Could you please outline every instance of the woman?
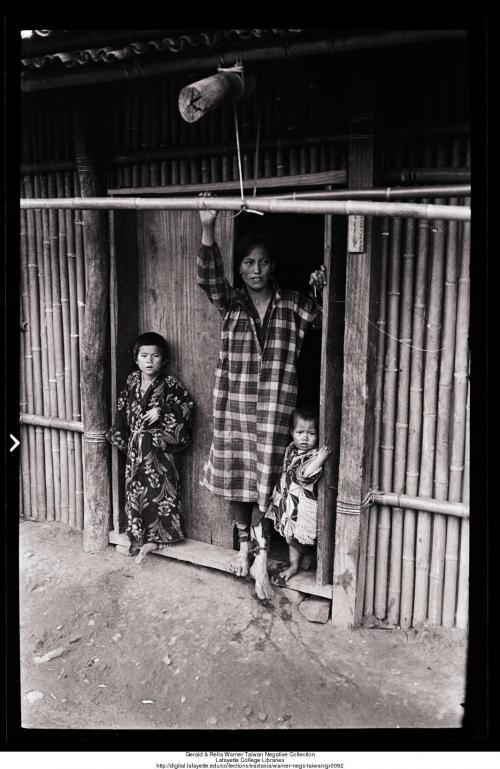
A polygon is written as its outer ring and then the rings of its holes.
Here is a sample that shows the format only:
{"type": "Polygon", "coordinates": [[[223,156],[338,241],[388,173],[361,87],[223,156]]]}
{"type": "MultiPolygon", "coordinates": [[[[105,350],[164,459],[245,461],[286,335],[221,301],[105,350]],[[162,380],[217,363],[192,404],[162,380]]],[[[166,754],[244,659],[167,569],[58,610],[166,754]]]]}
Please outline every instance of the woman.
{"type": "MultiPolygon", "coordinates": [[[[236,268],[242,287],[231,287],[224,274],[221,255],[213,236],[217,211],[203,209],[200,214],[202,226],[202,240],[198,260],[198,283],[223,317],[221,348],[215,379],[213,440],[201,483],[213,493],[231,499],[231,510],[238,529],[241,550],[232,571],[243,577],[250,572],[255,579],[258,598],[268,598],[273,594],[267,573],[268,530],[263,529],[263,521],[289,439],[291,420],[297,397],[297,377],[296,366],[305,334],[316,316],[314,302],[296,292],[280,289],[274,279],[275,261],[266,236],[254,234],[246,237],[238,248],[236,268]],[[249,543],[252,528],[257,552],[253,565],[249,570],[249,543]]],[[[310,283],[320,288],[325,284],[324,268],[311,274],[310,283]]]]}

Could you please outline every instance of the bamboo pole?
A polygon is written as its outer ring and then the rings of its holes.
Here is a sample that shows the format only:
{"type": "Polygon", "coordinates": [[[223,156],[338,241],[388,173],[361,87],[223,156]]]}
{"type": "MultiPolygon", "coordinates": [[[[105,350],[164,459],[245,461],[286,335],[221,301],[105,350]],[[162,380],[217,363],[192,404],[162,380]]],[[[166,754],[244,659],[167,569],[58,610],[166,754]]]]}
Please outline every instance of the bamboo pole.
{"type": "MultiPolygon", "coordinates": [[[[71,399],[72,407],[71,418],[78,422],[81,416],[80,401],[79,343],[77,285],[76,250],[74,223],[74,219],[70,211],[66,211],[65,223],[67,236],[67,251],[66,255],[67,261],[68,287],[70,322],[70,357],[71,385],[72,395],[71,399]]],[[[66,174],[64,180],[65,196],[71,195],[71,176],[66,174]]]]}
{"type": "MultiPolygon", "coordinates": [[[[85,278],[84,250],[83,241],[83,229],[84,225],[79,211],[76,211],[74,217],[75,248],[76,260],[76,280],[77,298],[79,343],[80,349],[83,332],[86,299],[85,278]]],[[[76,190],[80,191],[79,178],[75,175],[73,183],[76,190]]]]}
{"type": "MultiPolygon", "coordinates": [[[[57,398],[57,415],[61,418],[66,418],[66,408],[64,374],[64,352],[60,273],[59,252],[58,216],[56,211],[49,210],[49,231],[51,270],[54,346],[55,371],[57,398]]],[[[56,513],[56,519],[64,523],[68,523],[68,510],[69,506],[68,495],[67,456],[67,444],[66,435],[60,431],[58,435],[59,447],[59,455],[54,456],[58,461],[57,470],[59,475],[60,491],[60,506],[56,513]]],[[[55,194],[56,184],[53,174],[48,176],[48,194],[55,194]]]]}
{"type": "Polygon", "coordinates": [[[83,433],[83,423],[80,421],[74,421],[23,412],[20,416],[19,420],[21,424],[50,428],[56,430],[68,431],[73,432],[83,433]]]}
{"type": "MultiPolygon", "coordinates": [[[[401,220],[395,218],[392,222],[387,300],[387,335],[384,368],[382,423],[382,431],[380,473],[383,488],[392,488],[392,478],[394,451],[394,443],[398,349],[397,341],[399,318],[400,276],[400,256],[401,220]]],[[[386,506],[381,506],[378,511],[376,576],[375,583],[375,615],[380,619],[385,619],[387,611],[387,593],[390,528],[390,509],[386,506]]]]}
{"type": "MultiPolygon", "coordinates": [[[[29,449],[27,430],[25,427],[21,427],[20,441],[21,443],[21,468],[22,472],[21,479],[21,492],[23,500],[23,509],[26,517],[31,517],[31,511],[30,478],[29,449]]],[[[26,335],[26,331],[21,332],[20,347],[20,352],[21,356],[20,363],[20,411],[24,413],[27,409],[26,378],[26,361],[25,357],[26,349],[25,339],[26,335]]],[[[21,230],[21,239],[25,238],[25,234],[21,230]]],[[[22,313],[21,317],[24,318],[24,309],[20,308],[22,313]]]]}
{"type": "MultiPolygon", "coordinates": [[[[57,396],[57,387],[54,338],[53,307],[51,265],[51,246],[49,224],[50,211],[42,210],[42,217],[43,256],[45,280],[45,320],[47,331],[47,355],[49,375],[49,406],[46,412],[52,417],[56,417],[58,413],[57,396]]],[[[61,501],[60,490],[60,459],[59,436],[55,430],[50,430],[51,448],[50,455],[54,485],[54,514],[57,521],[60,517],[60,505],[61,501]]],[[[47,191],[47,179],[41,179],[41,192],[45,195],[47,191]]]]}
{"type": "MultiPolygon", "coordinates": [[[[461,524],[460,549],[456,617],[456,625],[460,628],[467,628],[468,624],[469,582],[469,521],[464,519],[461,524]]],[[[469,384],[467,396],[465,448],[463,485],[463,504],[469,505],[469,483],[470,461],[470,384],[469,384]]]]}
{"type": "MultiPolygon", "coordinates": [[[[26,223],[28,259],[27,269],[29,298],[29,324],[31,340],[31,349],[33,364],[33,398],[34,410],[38,413],[42,413],[43,409],[42,375],[40,329],[40,312],[38,288],[38,268],[36,248],[36,231],[33,211],[28,211],[26,223]]],[[[36,480],[37,518],[45,520],[47,509],[46,505],[44,467],[45,463],[44,452],[43,431],[40,427],[35,429],[36,480]]],[[[30,178],[25,176],[24,183],[25,194],[32,196],[32,187],[30,178]]]]}
{"type": "MultiPolygon", "coordinates": [[[[398,336],[400,341],[399,348],[396,421],[395,425],[394,450],[393,487],[397,493],[403,493],[405,486],[406,457],[408,434],[408,419],[411,355],[411,347],[412,304],[414,281],[415,259],[415,220],[409,218],[406,222],[406,233],[404,251],[402,258],[402,268],[399,331],[398,336]]],[[[396,625],[400,620],[403,531],[403,510],[398,506],[392,509],[390,555],[390,571],[388,593],[388,612],[387,617],[389,624],[396,625]]]]}
{"type": "MultiPolygon", "coordinates": [[[[65,367],[65,388],[66,418],[75,420],[75,409],[79,412],[78,403],[79,399],[78,384],[78,356],[73,339],[75,319],[75,297],[74,284],[70,287],[70,276],[74,250],[72,243],[71,211],[63,211],[59,217],[59,252],[61,283],[61,300],[64,338],[63,340],[65,367]],[[75,407],[74,395],[77,399],[75,407]]],[[[66,440],[68,469],[67,473],[68,483],[68,525],[76,527],[76,503],[75,496],[76,478],[74,436],[71,432],[66,432],[66,440]]],[[[66,180],[62,175],[58,175],[57,180],[58,195],[64,196],[70,191],[66,184],[66,180]]]]}
{"type": "MultiPolygon", "coordinates": [[[[42,407],[41,412],[45,414],[50,413],[50,386],[49,382],[50,372],[48,357],[48,324],[46,311],[46,303],[45,288],[50,276],[46,276],[47,262],[45,257],[46,247],[44,243],[42,217],[43,211],[37,210],[35,214],[36,244],[37,255],[40,320],[41,373],[42,379],[42,407]]],[[[51,435],[49,431],[43,429],[42,434],[43,439],[44,473],[46,500],[46,518],[50,521],[55,520],[54,476],[52,462],[52,448],[51,435]]],[[[41,193],[41,185],[38,177],[34,177],[33,182],[34,193],[37,198],[41,193]]]]}
{"type": "MultiPolygon", "coordinates": [[[[392,200],[434,197],[469,197],[471,193],[471,184],[462,184],[460,185],[442,185],[407,187],[406,188],[394,187],[359,189],[326,190],[288,193],[274,196],[279,199],[288,199],[295,200],[306,199],[310,200],[323,199],[358,199],[373,200],[377,199],[392,200]]],[[[320,168],[320,172],[327,171],[328,167],[320,168]]]]}
{"type": "MultiPolygon", "coordinates": [[[[457,501],[461,498],[464,461],[466,406],[468,379],[468,350],[470,282],[469,274],[470,256],[470,224],[464,224],[462,234],[462,249],[457,306],[453,406],[453,421],[451,447],[450,479],[448,497],[450,501],[457,501]]],[[[455,621],[459,540],[459,522],[449,519],[447,529],[443,599],[443,615],[442,624],[447,627],[452,627],[455,621]]]]}
{"type": "MultiPolygon", "coordinates": [[[[421,460],[420,464],[419,495],[431,497],[433,490],[433,477],[435,450],[437,412],[438,380],[441,340],[445,238],[444,223],[438,220],[432,226],[432,263],[430,277],[427,322],[424,381],[421,460]]],[[[413,618],[414,624],[424,621],[428,615],[431,532],[431,515],[426,512],[419,512],[417,520],[416,568],[413,618]]]]}
{"type": "MultiPolygon", "coordinates": [[[[406,482],[406,494],[413,496],[417,495],[420,462],[423,379],[423,354],[426,312],[426,293],[428,266],[429,224],[424,220],[420,219],[417,224],[417,257],[412,326],[412,342],[410,376],[409,417],[406,482]]],[[[408,629],[412,624],[415,575],[415,533],[416,515],[414,509],[405,507],[403,527],[403,545],[400,623],[402,629],[408,629]]]]}
{"type": "Polygon", "coordinates": [[[409,508],[420,511],[439,514],[447,517],[451,516],[461,519],[468,519],[470,514],[468,505],[458,502],[450,502],[426,497],[416,496],[393,492],[386,492],[374,490],[371,495],[371,500],[373,504],[380,505],[387,505],[396,508],[409,508]]]}
{"type": "MultiPolygon", "coordinates": [[[[466,206],[435,205],[424,203],[402,203],[379,201],[339,201],[335,200],[319,201],[312,200],[302,201],[284,200],[267,197],[252,198],[252,207],[256,210],[272,213],[288,213],[354,215],[403,217],[416,217],[430,219],[470,221],[470,208],[466,206]]],[[[89,197],[88,199],[80,198],[72,198],[61,200],[57,198],[50,198],[42,200],[25,199],[21,200],[21,209],[46,208],[65,208],[89,210],[109,210],[113,209],[136,210],[239,210],[241,206],[240,198],[220,197],[207,199],[201,197],[147,198],[89,197]]]]}
{"type": "MultiPolygon", "coordinates": [[[[60,288],[62,327],[63,356],[64,364],[64,385],[65,413],[62,415],[71,420],[73,411],[72,400],[72,388],[70,322],[68,266],[67,250],[66,215],[65,210],[58,210],[57,226],[60,288]]],[[[57,174],[55,179],[58,198],[64,198],[65,194],[64,185],[64,180],[61,174],[57,174]]]]}
{"type": "MultiPolygon", "coordinates": [[[[385,349],[386,303],[388,250],[389,238],[389,221],[385,218],[382,223],[381,240],[382,238],[379,301],[377,326],[379,331],[377,338],[376,388],[374,414],[374,436],[372,456],[372,470],[371,479],[372,488],[378,488],[380,484],[380,447],[384,359],[385,349]]],[[[369,515],[369,520],[364,599],[364,616],[372,615],[374,611],[375,571],[378,512],[376,505],[371,505],[369,515]]]]}
{"type": "MultiPolygon", "coordinates": [[[[434,494],[437,499],[446,500],[448,496],[448,478],[450,426],[450,415],[452,396],[454,355],[455,350],[457,286],[457,223],[449,221],[447,231],[443,329],[441,345],[443,347],[440,363],[436,436],[436,449],[434,479],[434,494]]],[[[441,623],[446,532],[447,522],[445,516],[437,515],[433,518],[428,614],[430,623],[437,625],[441,623]]]]}
{"type": "Polygon", "coordinates": [[[409,184],[415,185],[422,184],[470,184],[471,180],[470,168],[451,168],[439,167],[431,168],[427,167],[425,168],[415,168],[401,169],[388,171],[385,177],[388,183],[400,185],[409,184]]]}

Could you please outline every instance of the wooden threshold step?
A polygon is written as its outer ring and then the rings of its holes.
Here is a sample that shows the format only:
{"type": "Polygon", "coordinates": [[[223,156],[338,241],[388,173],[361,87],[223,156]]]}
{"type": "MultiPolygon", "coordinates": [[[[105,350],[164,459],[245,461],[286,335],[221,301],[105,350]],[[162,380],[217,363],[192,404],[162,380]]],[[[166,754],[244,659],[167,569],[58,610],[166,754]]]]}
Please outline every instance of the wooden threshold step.
{"type": "MultiPolygon", "coordinates": [[[[235,551],[190,539],[186,539],[153,554],[191,563],[202,566],[216,569],[230,573],[230,565],[234,559],[235,551]]],[[[287,587],[294,590],[331,599],[332,595],[332,585],[317,585],[315,572],[301,572],[287,581],[287,587]]],[[[109,542],[113,545],[129,546],[129,541],[126,534],[110,530],[109,535],[109,542]]],[[[276,566],[277,562],[270,559],[269,564],[270,569],[276,566]]]]}

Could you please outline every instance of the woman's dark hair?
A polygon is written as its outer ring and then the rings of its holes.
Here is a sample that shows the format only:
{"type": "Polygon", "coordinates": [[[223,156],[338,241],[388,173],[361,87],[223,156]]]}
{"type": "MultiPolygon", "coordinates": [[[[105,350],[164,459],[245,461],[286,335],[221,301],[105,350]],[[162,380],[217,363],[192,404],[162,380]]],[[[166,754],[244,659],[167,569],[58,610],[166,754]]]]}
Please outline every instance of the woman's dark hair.
{"type": "Polygon", "coordinates": [[[234,267],[235,275],[235,286],[242,286],[243,284],[240,273],[240,265],[245,258],[255,247],[260,246],[265,249],[272,260],[276,263],[277,259],[277,248],[273,237],[264,232],[250,232],[243,236],[238,242],[235,253],[235,263],[234,267]]]}
{"type": "Polygon", "coordinates": [[[296,407],[293,413],[293,428],[295,428],[299,418],[307,421],[312,421],[318,430],[319,424],[319,416],[317,408],[309,404],[304,404],[296,407]]]}
{"type": "Polygon", "coordinates": [[[136,361],[140,347],[145,346],[157,346],[161,351],[163,364],[166,363],[168,356],[168,345],[165,339],[161,335],[154,332],[147,332],[138,336],[133,347],[133,358],[135,363],[136,361]]]}

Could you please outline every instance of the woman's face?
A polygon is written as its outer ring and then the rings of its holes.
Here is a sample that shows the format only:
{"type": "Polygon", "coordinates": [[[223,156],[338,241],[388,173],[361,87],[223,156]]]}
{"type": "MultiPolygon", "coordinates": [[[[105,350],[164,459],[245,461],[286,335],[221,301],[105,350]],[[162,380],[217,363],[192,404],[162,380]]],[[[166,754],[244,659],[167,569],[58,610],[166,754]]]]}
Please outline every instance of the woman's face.
{"type": "Polygon", "coordinates": [[[163,357],[161,349],[155,345],[144,345],[139,348],[136,361],[139,368],[144,375],[151,377],[155,377],[161,370],[163,363],[163,357]]]}
{"type": "Polygon", "coordinates": [[[242,261],[240,265],[240,273],[245,284],[253,291],[259,291],[265,288],[268,284],[274,272],[275,263],[264,246],[256,245],[252,249],[242,261]]]}

